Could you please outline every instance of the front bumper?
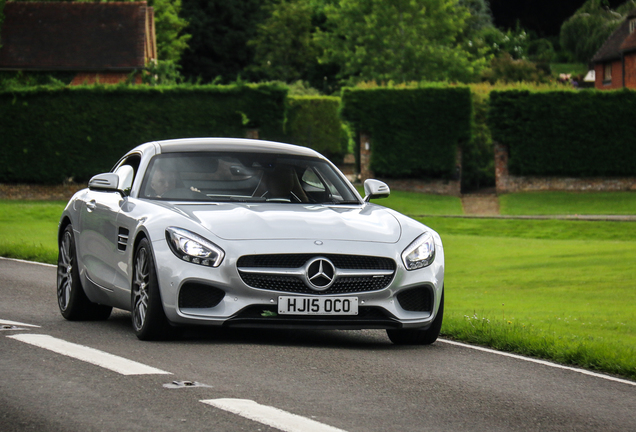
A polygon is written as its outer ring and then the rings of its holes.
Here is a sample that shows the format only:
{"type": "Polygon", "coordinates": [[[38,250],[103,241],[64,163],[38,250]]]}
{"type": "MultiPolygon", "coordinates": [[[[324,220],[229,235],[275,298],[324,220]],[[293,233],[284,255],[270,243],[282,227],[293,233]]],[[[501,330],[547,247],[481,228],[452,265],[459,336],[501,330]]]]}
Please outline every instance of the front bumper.
{"type": "Polygon", "coordinates": [[[434,262],[428,267],[412,271],[405,269],[400,257],[400,247],[394,244],[366,242],[324,241],[320,246],[309,240],[252,241],[228,242],[221,245],[226,253],[225,259],[218,268],[206,267],[182,261],[172,253],[163,239],[152,243],[157,263],[159,285],[166,314],[171,323],[187,325],[191,324],[242,327],[357,329],[426,328],[433,322],[438,309],[444,282],[444,258],[443,247],[439,244],[434,262]],[[329,295],[335,297],[358,297],[359,313],[354,316],[328,315],[276,315],[278,296],[322,296],[318,293],[312,294],[269,290],[250,287],[242,279],[237,268],[237,261],[242,255],[285,254],[290,252],[322,256],[333,254],[386,257],[395,261],[396,267],[392,280],[385,288],[373,291],[329,295]],[[184,302],[184,294],[196,299],[184,302]],[[195,293],[194,298],[183,290],[189,290],[195,293]],[[197,300],[196,294],[201,292],[203,300],[197,300]]]}

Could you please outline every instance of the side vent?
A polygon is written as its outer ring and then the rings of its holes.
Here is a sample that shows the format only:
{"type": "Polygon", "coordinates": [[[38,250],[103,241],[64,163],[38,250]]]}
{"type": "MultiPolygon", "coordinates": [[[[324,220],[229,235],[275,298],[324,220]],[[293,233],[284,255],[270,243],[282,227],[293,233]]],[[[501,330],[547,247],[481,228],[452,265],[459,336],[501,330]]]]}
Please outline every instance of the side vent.
{"type": "Polygon", "coordinates": [[[118,236],[117,240],[118,246],[118,250],[122,252],[126,250],[128,244],[129,236],[129,230],[125,228],[121,227],[120,227],[118,231],[118,236]]]}

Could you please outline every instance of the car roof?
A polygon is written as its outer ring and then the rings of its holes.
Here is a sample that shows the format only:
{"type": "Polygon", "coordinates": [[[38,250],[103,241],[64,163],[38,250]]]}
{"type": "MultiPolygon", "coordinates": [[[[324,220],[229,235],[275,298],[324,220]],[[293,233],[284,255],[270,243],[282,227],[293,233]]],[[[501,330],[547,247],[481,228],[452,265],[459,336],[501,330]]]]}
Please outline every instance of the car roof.
{"type": "Polygon", "coordinates": [[[159,147],[159,153],[190,152],[221,151],[261,152],[292,155],[297,156],[306,156],[324,158],[321,154],[309,148],[294,145],[262,140],[231,138],[188,138],[184,139],[178,139],[158,141],[153,142],[159,147]]]}

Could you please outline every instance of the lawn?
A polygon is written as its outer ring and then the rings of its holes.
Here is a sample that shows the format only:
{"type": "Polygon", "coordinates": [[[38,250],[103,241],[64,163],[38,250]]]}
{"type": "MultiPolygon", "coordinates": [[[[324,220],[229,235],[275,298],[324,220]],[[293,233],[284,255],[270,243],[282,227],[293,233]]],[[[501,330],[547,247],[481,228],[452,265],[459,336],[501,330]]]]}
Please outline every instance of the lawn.
{"type": "Polygon", "coordinates": [[[592,192],[588,193],[568,192],[533,192],[531,193],[521,193],[507,194],[499,196],[500,206],[500,214],[505,215],[636,215],[636,192],[592,192]]]}
{"type": "MultiPolygon", "coordinates": [[[[441,234],[446,257],[446,309],[442,333],[447,337],[616,374],[636,380],[636,270],[636,222],[597,222],[554,220],[484,219],[435,216],[445,213],[457,215],[462,213],[460,199],[393,191],[391,198],[375,201],[412,215],[441,234]]],[[[0,201],[0,255],[54,263],[56,259],[55,231],[64,203],[0,201]]],[[[509,209],[528,208],[543,203],[557,213],[575,200],[582,210],[578,214],[597,213],[598,208],[631,208],[631,195],[608,202],[605,194],[579,194],[568,203],[540,194],[522,194],[509,202],[509,209]]]]}

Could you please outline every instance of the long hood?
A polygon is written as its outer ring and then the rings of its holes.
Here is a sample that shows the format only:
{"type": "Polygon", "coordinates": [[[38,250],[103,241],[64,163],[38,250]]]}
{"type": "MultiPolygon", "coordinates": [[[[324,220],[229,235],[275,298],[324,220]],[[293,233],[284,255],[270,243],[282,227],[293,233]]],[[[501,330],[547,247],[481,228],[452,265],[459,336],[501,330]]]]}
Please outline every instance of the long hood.
{"type": "Polygon", "coordinates": [[[396,243],[401,237],[401,226],[397,219],[388,211],[382,207],[371,204],[360,206],[337,206],[286,204],[245,204],[221,203],[219,204],[191,205],[182,204],[175,206],[176,210],[192,219],[220,238],[228,240],[284,240],[289,239],[338,240],[367,242],[396,243]]]}

